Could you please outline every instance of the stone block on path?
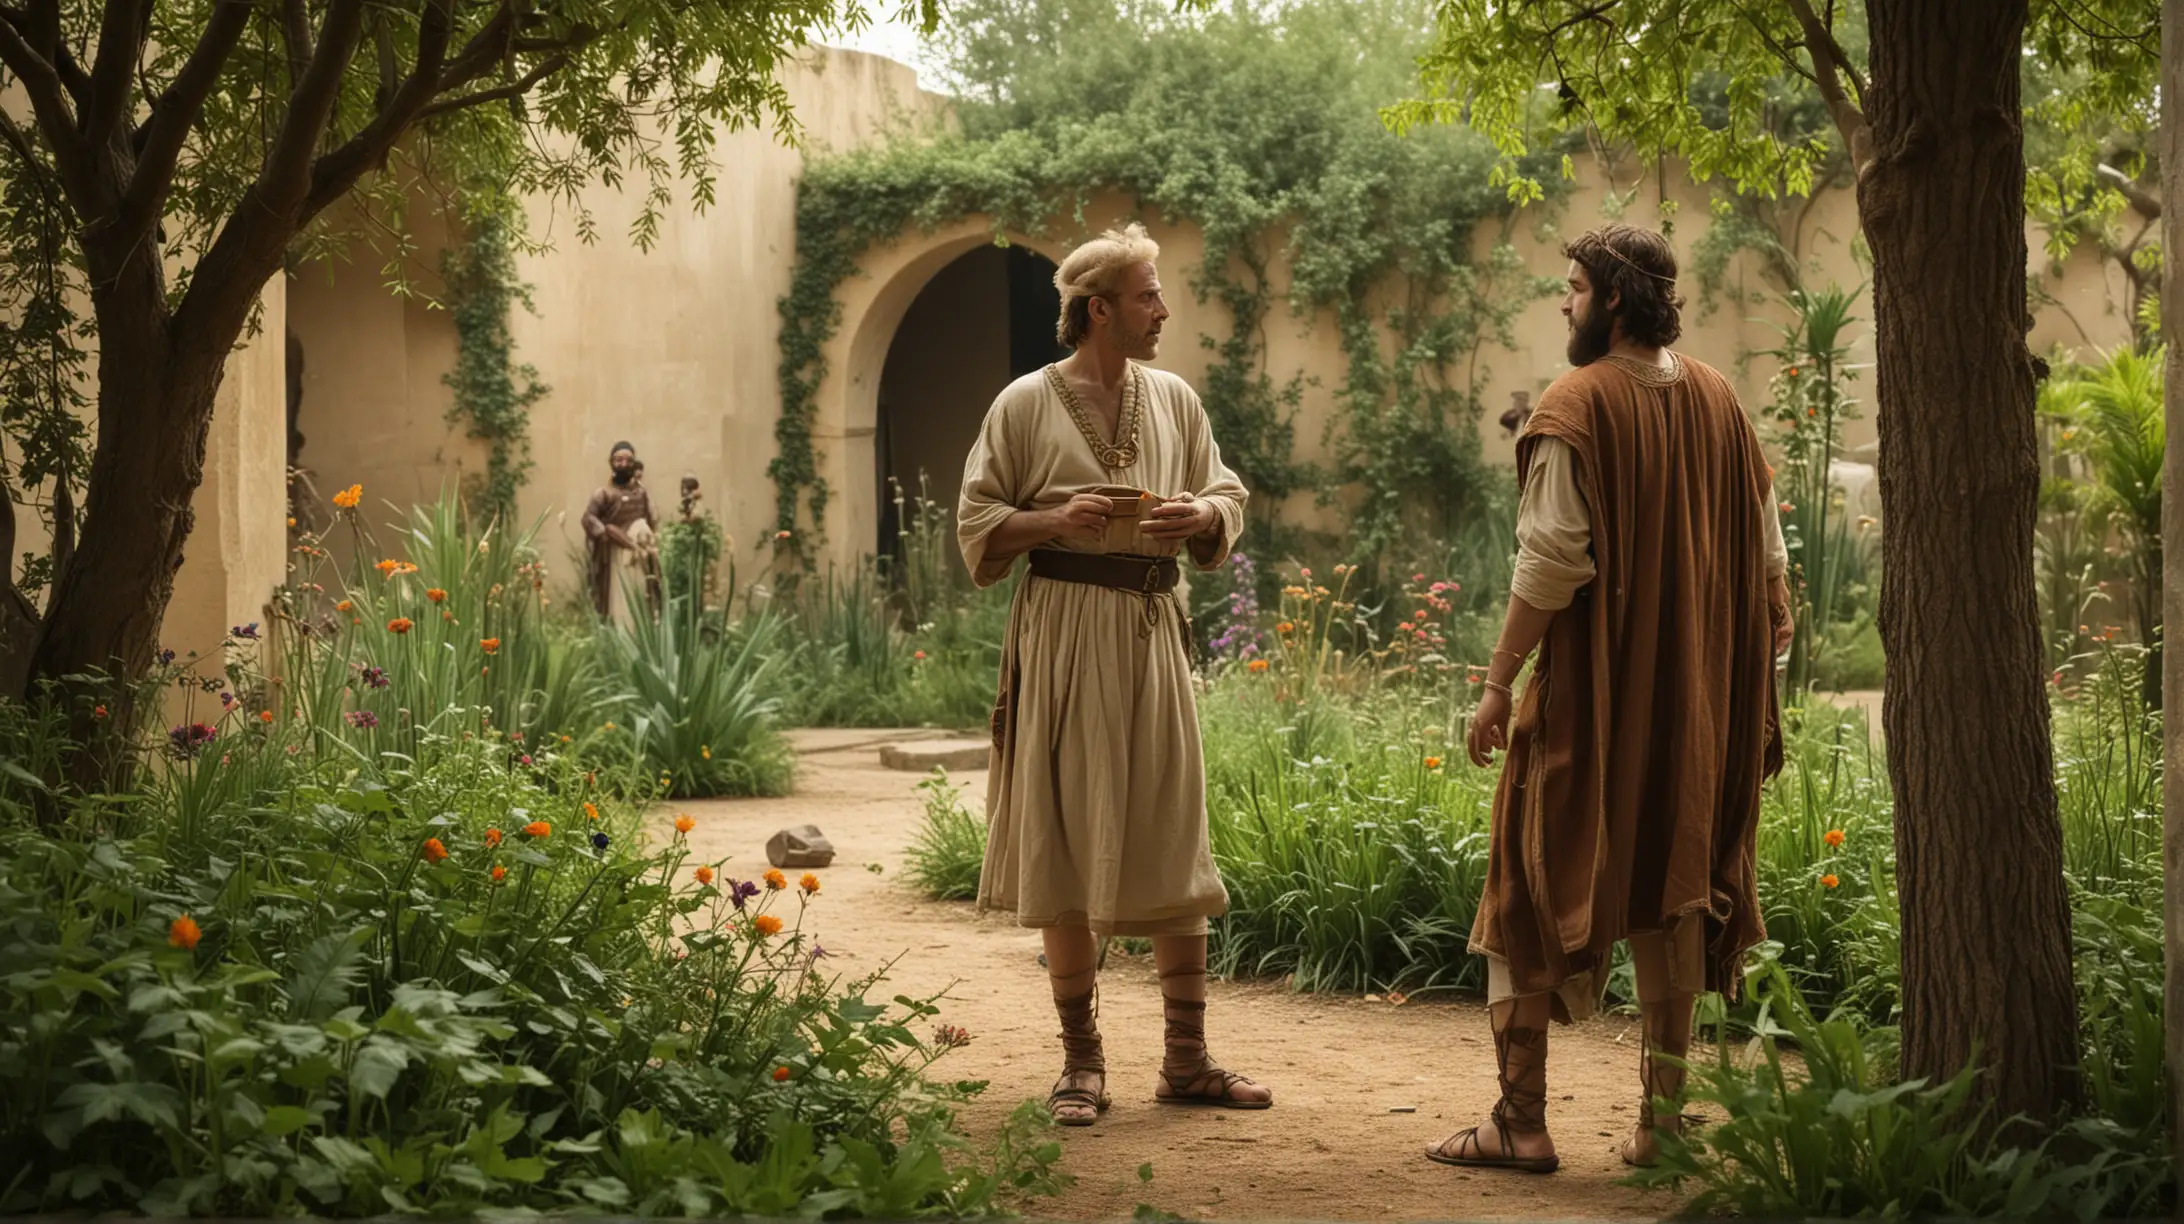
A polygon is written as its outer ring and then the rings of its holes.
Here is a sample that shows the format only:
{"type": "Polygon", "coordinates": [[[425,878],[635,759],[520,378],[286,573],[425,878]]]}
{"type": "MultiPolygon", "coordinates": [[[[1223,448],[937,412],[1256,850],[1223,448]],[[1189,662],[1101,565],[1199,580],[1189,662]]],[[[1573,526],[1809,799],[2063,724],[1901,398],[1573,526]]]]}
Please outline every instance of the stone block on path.
{"type": "Polygon", "coordinates": [[[880,750],[880,762],[885,768],[922,773],[941,768],[956,773],[987,769],[992,744],[987,739],[939,739],[884,745],[880,750]]]}
{"type": "Polygon", "coordinates": [[[768,861],[777,869],[825,868],[832,863],[836,851],[830,841],[815,825],[807,824],[781,829],[768,840],[766,850],[768,861]]]}

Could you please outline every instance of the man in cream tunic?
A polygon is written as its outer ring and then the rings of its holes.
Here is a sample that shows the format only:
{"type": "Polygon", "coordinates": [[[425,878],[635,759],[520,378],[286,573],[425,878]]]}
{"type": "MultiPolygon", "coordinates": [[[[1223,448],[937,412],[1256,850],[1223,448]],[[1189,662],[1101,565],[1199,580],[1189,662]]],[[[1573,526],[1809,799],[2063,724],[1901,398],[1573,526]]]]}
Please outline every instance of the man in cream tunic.
{"type": "Polygon", "coordinates": [[[1151,936],[1165,1000],[1166,1048],[1156,1101],[1265,1109],[1271,1093],[1212,1062],[1204,1038],[1207,918],[1225,912],[1227,897],[1209,852],[1202,758],[1182,605],[1175,593],[1179,551],[1202,570],[1220,566],[1240,532],[1246,491],[1221,461],[1199,398],[1180,377],[1136,364],[1155,355],[1166,311],[1155,267],[1158,247],[1134,224],[1083,244],[1065,259],[1055,275],[1063,304],[1057,337],[1074,355],[1006,387],[991,408],[966,465],[957,521],[965,560],[980,587],[1000,582],[1026,553],[1031,569],[1015,595],[996,705],[980,907],[1014,911],[1023,925],[1042,929],[1049,976],[1063,1028],[1064,1070],[1048,1101],[1058,1123],[1089,1126],[1110,1103],[1095,1013],[1095,934],[1151,936]]]}

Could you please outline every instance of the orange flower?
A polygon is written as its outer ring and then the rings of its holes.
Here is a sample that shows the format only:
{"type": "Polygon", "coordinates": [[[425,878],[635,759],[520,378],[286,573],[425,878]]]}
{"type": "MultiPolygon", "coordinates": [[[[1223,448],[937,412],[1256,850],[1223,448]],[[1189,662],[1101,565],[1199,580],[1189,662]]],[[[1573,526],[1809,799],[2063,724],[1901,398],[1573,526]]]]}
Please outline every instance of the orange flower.
{"type": "Polygon", "coordinates": [[[815,874],[805,873],[799,881],[799,886],[806,895],[815,894],[820,890],[821,882],[815,874]]]}
{"type": "Polygon", "coordinates": [[[497,848],[503,840],[503,833],[498,828],[487,828],[484,837],[484,843],[487,848],[497,848]]]}
{"type": "Polygon", "coordinates": [[[481,639],[480,646],[484,653],[488,655],[494,655],[500,647],[502,641],[497,637],[481,639]]]}
{"type": "Polygon", "coordinates": [[[258,717],[261,723],[269,724],[274,721],[274,714],[269,710],[261,711],[258,717]]]}
{"type": "Polygon", "coordinates": [[[760,914],[753,921],[753,927],[763,936],[771,936],[779,933],[782,928],[782,922],[777,916],[769,914],[760,914]]]}
{"type": "Polygon", "coordinates": [[[589,802],[585,802],[582,806],[588,820],[594,821],[598,820],[599,816],[596,806],[589,802]]]}
{"type": "Polygon", "coordinates": [[[102,704],[94,706],[93,715],[94,719],[99,720],[105,720],[109,715],[107,707],[102,704]]]}
{"type": "Polygon", "coordinates": [[[407,617],[397,617],[390,620],[387,624],[387,629],[391,632],[398,634],[405,634],[413,628],[413,622],[407,617]]]}
{"type": "Polygon", "coordinates": [[[435,587],[436,588],[429,588],[425,593],[427,598],[434,603],[438,603],[442,602],[446,599],[447,593],[444,589],[435,587]]]}
{"type": "Polygon", "coordinates": [[[1285,621],[1277,624],[1276,628],[1278,633],[1283,634],[1288,634],[1294,631],[1294,626],[1292,622],[1285,621]]]}
{"type": "Polygon", "coordinates": [[[175,948],[190,950],[197,947],[201,939],[201,929],[191,916],[185,914],[174,919],[169,926],[168,943],[175,948]]]}
{"type": "Polygon", "coordinates": [[[1846,839],[1845,831],[1838,829],[1834,829],[1826,832],[1823,839],[1829,847],[1839,847],[1843,845],[1846,839]]]}
{"type": "Polygon", "coordinates": [[[522,831],[529,838],[543,838],[549,836],[551,832],[551,827],[546,821],[533,821],[525,826],[522,831]]]}
{"type": "Polygon", "coordinates": [[[1820,883],[1825,887],[1831,889],[1837,888],[1840,882],[1837,876],[1830,874],[1825,874],[1820,877],[1820,883]]]}
{"type": "Polygon", "coordinates": [[[791,1077],[791,1072],[789,1068],[785,1066],[778,1066],[773,1073],[773,1078],[775,1082],[787,1082],[791,1077]]]}
{"type": "Polygon", "coordinates": [[[779,890],[787,888],[786,879],[780,870],[770,869],[764,873],[763,879],[770,890],[779,890]]]}
{"type": "Polygon", "coordinates": [[[442,842],[436,838],[427,838],[422,847],[423,856],[430,863],[438,863],[448,858],[448,852],[442,842]]]}
{"type": "Polygon", "coordinates": [[[343,613],[347,613],[353,611],[354,605],[352,601],[344,599],[335,604],[336,610],[343,613]]]}
{"type": "Polygon", "coordinates": [[[1268,660],[1263,659],[1254,659],[1249,662],[1247,666],[1249,671],[1253,673],[1262,673],[1268,670],[1270,665],[1268,660]]]}
{"type": "Polygon", "coordinates": [[[384,575],[392,575],[401,563],[393,559],[383,559],[374,566],[384,575]]]}
{"type": "Polygon", "coordinates": [[[922,662],[927,658],[926,653],[922,650],[914,651],[914,660],[922,662]]]}
{"type": "Polygon", "coordinates": [[[491,870],[491,879],[496,883],[504,880],[507,873],[506,867],[501,865],[494,865],[491,870]]]}
{"type": "Polygon", "coordinates": [[[700,885],[709,886],[713,883],[715,873],[711,867],[701,865],[694,870],[694,877],[700,885]]]}
{"type": "Polygon", "coordinates": [[[354,509],[359,505],[362,493],[362,485],[358,483],[341,492],[334,494],[331,500],[335,506],[344,509],[354,509]]]}
{"type": "Polygon", "coordinates": [[[694,829],[695,820],[686,813],[678,814],[674,821],[674,827],[679,834],[687,834],[694,829]]]}
{"type": "Polygon", "coordinates": [[[1424,765],[1429,770],[1435,770],[1440,768],[1442,764],[1442,759],[1436,756],[1428,756],[1424,758],[1424,765]]]}

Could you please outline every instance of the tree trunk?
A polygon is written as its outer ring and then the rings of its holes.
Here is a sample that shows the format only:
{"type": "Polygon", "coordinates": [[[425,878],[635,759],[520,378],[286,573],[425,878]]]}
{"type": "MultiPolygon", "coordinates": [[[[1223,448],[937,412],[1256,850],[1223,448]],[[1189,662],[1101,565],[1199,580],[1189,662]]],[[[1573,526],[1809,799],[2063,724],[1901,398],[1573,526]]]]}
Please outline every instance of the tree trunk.
{"type": "MultiPolygon", "coordinates": [[[[2163,471],[2163,540],[2184,540],[2184,487],[2178,486],[2178,464],[2168,461],[2184,443],[2184,0],[2163,0],[2160,162],[2164,199],[2180,205],[2163,209],[2163,332],[2166,345],[2165,394],[2166,452],[2163,471]]],[[[2169,1072],[2171,1133],[2180,1168],[2184,1168],[2184,1053],[2184,767],[2164,769],[2165,1061],[2169,1072]]],[[[2164,624],[2184,625],[2184,566],[2162,572],[2164,624]]],[[[2184,655],[2162,654],[2166,712],[2184,710],[2184,655]]],[[[2164,715],[2164,763],[2184,762],[2184,718],[2164,715]]]]}
{"type": "MultiPolygon", "coordinates": [[[[135,688],[158,648],[158,636],[193,520],[191,501],[201,481],[215,397],[224,373],[226,351],[186,351],[173,344],[159,278],[125,274],[111,290],[93,298],[98,332],[98,432],[79,538],[72,558],[55,577],[28,683],[60,682],[63,697],[80,698],[95,690],[111,715],[94,726],[87,701],[75,700],[69,715],[76,742],[89,745],[95,737],[129,737],[136,723],[135,688]],[[108,677],[94,683],[72,678],[88,675],[108,677]]],[[[97,751],[76,756],[85,772],[127,754],[97,751]]],[[[84,774],[69,780],[85,786],[109,785],[117,780],[84,774]]]]}
{"type": "Polygon", "coordinates": [[[2019,76],[2027,0],[1871,0],[1871,161],[1859,175],[1860,218],[1874,252],[1880,484],[1886,531],[1880,623],[1889,671],[1884,716],[1894,800],[1902,940],[1902,1073],[1944,1080],[1978,1058],[1984,1072],[1977,1092],[1994,1117],[2049,1118],[2081,1099],[2069,924],[2033,563],[2038,471],[2027,294],[2023,148],[2019,76]]]}

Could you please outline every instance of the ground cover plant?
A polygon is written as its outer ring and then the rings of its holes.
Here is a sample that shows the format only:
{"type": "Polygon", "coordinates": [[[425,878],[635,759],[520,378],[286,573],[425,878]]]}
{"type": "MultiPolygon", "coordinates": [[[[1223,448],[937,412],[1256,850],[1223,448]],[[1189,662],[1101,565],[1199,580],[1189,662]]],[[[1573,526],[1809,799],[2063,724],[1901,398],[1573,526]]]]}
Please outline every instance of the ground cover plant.
{"type": "MultiPolygon", "coordinates": [[[[933,1027],[930,1000],[869,998],[879,975],[840,976],[818,942],[826,898],[819,877],[732,880],[689,854],[687,817],[664,842],[647,843],[638,829],[642,807],[601,787],[578,753],[451,720],[393,740],[373,721],[232,697],[237,688],[175,660],[157,678],[229,698],[166,736],[127,795],[56,795],[30,769],[9,768],[0,786],[0,1210],[262,1215],[576,1209],[621,1214],[906,1216],[989,1212],[1007,1195],[1049,1184],[1056,1155],[1027,1117],[984,1152],[953,1134],[953,1108],[982,1085],[947,1081],[932,1066],[959,1037],[933,1027]]],[[[66,743],[61,712],[5,703],[0,719],[9,759],[33,763],[66,743]]]]}

